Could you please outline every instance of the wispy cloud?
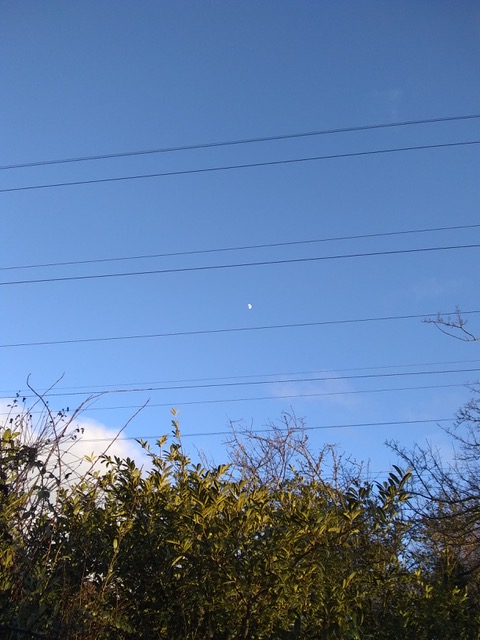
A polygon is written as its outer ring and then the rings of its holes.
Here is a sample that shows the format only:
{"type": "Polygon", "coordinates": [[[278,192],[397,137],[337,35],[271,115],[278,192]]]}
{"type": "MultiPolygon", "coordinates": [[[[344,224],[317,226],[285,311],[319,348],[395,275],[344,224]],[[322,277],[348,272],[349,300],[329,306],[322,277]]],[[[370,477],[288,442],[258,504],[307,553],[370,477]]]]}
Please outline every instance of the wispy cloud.
{"type": "Polygon", "coordinates": [[[358,397],[350,393],[354,388],[347,381],[335,379],[335,373],[331,372],[332,379],[319,381],[298,382],[290,382],[283,384],[276,384],[272,392],[272,397],[277,398],[281,398],[288,397],[293,399],[298,398],[307,401],[325,404],[331,406],[338,406],[348,408],[353,408],[358,406],[360,402],[358,397]]]}
{"type": "Polygon", "coordinates": [[[462,283],[457,279],[450,279],[441,281],[435,277],[425,277],[420,279],[411,286],[408,291],[408,295],[414,297],[418,300],[430,300],[441,297],[441,296],[457,292],[461,287],[462,283]]]}
{"type": "Polygon", "coordinates": [[[389,114],[392,120],[397,120],[400,116],[400,107],[405,94],[403,89],[399,87],[392,87],[385,89],[375,89],[373,92],[375,98],[384,105],[386,105],[389,111],[389,114]]]}

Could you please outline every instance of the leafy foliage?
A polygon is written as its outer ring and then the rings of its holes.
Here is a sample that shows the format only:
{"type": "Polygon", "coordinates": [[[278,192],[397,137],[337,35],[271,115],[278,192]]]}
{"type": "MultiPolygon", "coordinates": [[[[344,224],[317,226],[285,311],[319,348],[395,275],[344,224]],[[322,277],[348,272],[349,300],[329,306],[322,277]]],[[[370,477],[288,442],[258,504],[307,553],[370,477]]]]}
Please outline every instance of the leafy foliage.
{"type": "Polygon", "coordinates": [[[467,584],[445,579],[439,568],[445,557],[444,547],[421,548],[413,544],[415,517],[410,501],[411,474],[395,466],[384,483],[371,482],[327,447],[316,454],[310,450],[302,426],[285,417],[284,429],[273,428],[270,434],[261,438],[250,432],[232,432],[231,464],[216,467],[192,463],[184,451],[175,414],[172,438],[162,437],[153,448],[142,442],[150,463],[147,470],[139,469],[133,460],[103,455],[99,465],[78,478],[62,462],[62,443],[76,436],[71,420],[46,412],[44,426],[33,434],[29,416],[14,406],[12,415],[0,429],[0,632],[9,640],[32,637],[80,640],[141,639],[230,640],[402,638],[477,638],[476,594],[470,594],[467,584]]]}

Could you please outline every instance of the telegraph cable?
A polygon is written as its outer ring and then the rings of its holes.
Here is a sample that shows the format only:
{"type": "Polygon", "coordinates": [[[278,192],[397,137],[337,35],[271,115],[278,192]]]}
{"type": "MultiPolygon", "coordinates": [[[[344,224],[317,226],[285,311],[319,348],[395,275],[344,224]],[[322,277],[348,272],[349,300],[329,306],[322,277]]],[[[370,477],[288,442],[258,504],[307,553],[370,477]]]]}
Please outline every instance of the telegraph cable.
{"type": "MultiPolygon", "coordinates": [[[[301,427],[305,431],[311,431],[331,429],[358,428],[385,426],[394,426],[438,423],[447,422],[451,422],[452,418],[440,418],[438,419],[408,420],[381,422],[369,422],[331,425],[309,426],[301,427]]],[[[156,440],[166,434],[157,434],[159,435],[136,436],[123,436],[107,438],[78,439],[81,442],[89,443],[98,442],[123,441],[156,440]]],[[[231,436],[232,432],[227,429],[222,431],[214,431],[194,433],[181,433],[181,438],[219,436],[231,436]]],[[[265,428],[253,430],[253,434],[271,433],[271,429],[265,428]]],[[[278,431],[286,431],[279,426],[278,431]]]]}
{"type": "Polygon", "coordinates": [[[129,272],[120,272],[73,276],[68,276],[10,281],[1,281],[0,286],[6,286],[32,284],[40,284],[57,282],[78,281],[125,277],[135,277],[149,275],[161,275],[175,273],[185,273],[207,271],[215,271],[227,269],[268,266],[288,264],[297,264],[333,260],[399,255],[455,250],[476,249],[480,248],[480,243],[464,245],[453,245],[437,247],[429,247],[347,254],[339,254],[301,258],[223,264],[148,270],[129,272]]]}
{"type": "Polygon", "coordinates": [[[225,252],[239,251],[302,245],[324,243],[336,241],[340,241],[364,239],[396,236],[401,235],[460,230],[479,228],[480,224],[472,224],[470,225],[459,225],[443,227],[415,229],[377,233],[330,237],[317,239],[248,245],[172,252],[156,254],[150,254],[81,260],[36,264],[8,266],[0,267],[0,271],[22,269],[29,269],[62,266],[68,266],[101,263],[172,257],[207,254],[225,252]]]}
{"type": "MultiPolygon", "coordinates": [[[[447,384],[443,385],[426,385],[406,387],[343,391],[335,392],[321,392],[301,393],[282,395],[245,397],[220,399],[198,400],[157,403],[149,403],[146,405],[128,405],[106,406],[101,407],[91,406],[88,409],[88,413],[92,411],[96,412],[127,409],[131,410],[144,408],[146,409],[172,407],[179,407],[195,405],[218,404],[226,404],[240,402],[263,401],[273,401],[287,399],[328,397],[335,396],[369,394],[423,390],[430,390],[465,387],[465,384],[447,384]]],[[[43,414],[42,410],[27,413],[30,415],[37,414],[43,414]]],[[[10,415],[11,412],[2,412],[0,415],[10,415]]]]}
{"type": "Polygon", "coordinates": [[[366,131],[371,130],[437,123],[464,121],[480,118],[480,114],[469,114],[471,115],[456,116],[384,123],[312,131],[241,139],[226,141],[218,141],[196,144],[121,152],[86,156],[81,156],[58,159],[51,159],[0,166],[0,170],[7,170],[59,164],[73,163],[136,156],[165,153],[221,147],[257,143],[335,134],[366,131]]]}
{"type": "MultiPolygon", "coordinates": [[[[480,368],[467,368],[463,369],[428,371],[420,371],[398,372],[375,374],[359,374],[335,376],[315,376],[303,378],[294,378],[278,380],[263,380],[209,383],[195,384],[180,384],[165,386],[155,386],[131,389],[117,389],[105,392],[107,394],[144,393],[149,392],[166,391],[227,388],[270,385],[287,384],[309,382],[334,382],[342,380],[364,380],[405,377],[409,376],[440,375],[463,373],[472,373],[480,371],[480,368]]],[[[67,397],[95,395],[100,392],[81,391],[69,392],[71,393],[55,392],[48,393],[48,397],[69,396],[67,397]]],[[[26,398],[37,396],[29,394],[22,396],[26,398]]]]}
{"type": "MultiPolygon", "coordinates": [[[[362,371],[382,370],[411,367],[443,366],[450,365],[479,363],[480,359],[468,359],[466,360],[442,361],[413,363],[341,368],[333,368],[310,371],[283,372],[213,377],[203,378],[196,378],[140,382],[118,383],[98,385],[91,386],[89,393],[108,392],[109,389],[125,389],[133,386],[141,387],[165,384],[189,383],[215,381],[236,380],[257,378],[274,378],[282,376],[311,376],[334,371],[338,373],[362,371]]],[[[55,386],[56,391],[64,391],[67,396],[69,391],[76,391],[87,388],[84,384],[79,386],[61,387],[55,386]]],[[[22,392],[17,389],[15,390],[0,390],[0,394],[17,394],[18,396],[27,397],[22,392]]],[[[36,391],[41,395],[46,391],[36,391]]]]}
{"type": "Polygon", "coordinates": [[[130,175],[105,178],[97,178],[72,181],[4,188],[0,189],[0,193],[6,193],[74,186],[129,181],[143,179],[200,174],[261,167],[287,165],[316,161],[367,156],[425,150],[471,146],[480,144],[480,140],[471,140],[469,141],[421,145],[355,152],[341,153],[291,159],[267,161],[192,169],[130,175]]]}
{"type": "MultiPolygon", "coordinates": [[[[302,328],[321,326],[353,324],[383,321],[392,321],[412,319],[438,318],[438,314],[408,314],[410,315],[375,317],[353,319],[331,320],[301,323],[288,323],[276,325],[265,325],[250,327],[240,327],[213,329],[186,331],[168,332],[153,334],[136,334],[120,336],[112,336],[68,339],[62,340],[49,340],[32,342],[0,344],[0,348],[14,348],[32,346],[37,346],[92,343],[141,339],[152,339],[170,337],[223,334],[238,332],[246,332],[279,329],[302,328]]],[[[480,310],[471,310],[467,311],[462,311],[462,315],[473,314],[480,313],[480,310]]],[[[457,312],[451,312],[443,315],[453,315],[457,312]]]]}

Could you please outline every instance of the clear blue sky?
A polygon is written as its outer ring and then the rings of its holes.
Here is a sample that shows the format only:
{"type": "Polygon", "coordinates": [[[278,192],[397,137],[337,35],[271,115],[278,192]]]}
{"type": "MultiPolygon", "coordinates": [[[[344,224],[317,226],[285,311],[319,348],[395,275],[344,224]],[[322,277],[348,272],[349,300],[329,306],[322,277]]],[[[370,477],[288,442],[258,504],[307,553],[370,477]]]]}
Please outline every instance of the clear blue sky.
{"type": "MultiPolygon", "coordinates": [[[[423,119],[480,113],[480,6],[476,1],[252,2],[76,2],[0,1],[1,165],[423,119]]],[[[13,270],[4,267],[281,243],[479,223],[479,145],[472,145],[173,176],[0,193],[2,282],[81,275],[183,268],[480,243],[480,228],[127,261],[13,270]]],[[[147,398],[151,404],[126,429],[129,436],[169,432],[169,406],[178,407],[187,445],[223,462],[222,437],[194,435],[227,429],[230,418],[258,428],[292,409],[310,425],[313,446],[334,442],[357,459],[371,459],[371,470],[384,470],[393,457],[383,444],[385,440],[445,442],[436,423],[318,429],[330,425],[452,418],[469,394],[462,384],[479,378],[477,371],[365,378],[351,376],[480,368],[479,346],[448,338],[418,319],[325,325],[117,341],[0,348],[0,396],[24,389],[27,375],[40,391],[65,374],[49,403],[55,408],[76,406],[84,396],[68,396],[66,387],[82,390],[249,382],[262,383],[107,395],[84,415],[113,430],[122,425],[147,398]]],[[[432,313],[479,309],[478,290],[479,249],[466,249],[125,277],[1,286],[1,345],[34,342],[254,327],[432,313]]],[[[425,125],[0,171],[0,189],[405,147],[480,140],[480,119],[425,125]]],[[[470,315],[469,327],[480,330],[480,315],[470,315]]]]}

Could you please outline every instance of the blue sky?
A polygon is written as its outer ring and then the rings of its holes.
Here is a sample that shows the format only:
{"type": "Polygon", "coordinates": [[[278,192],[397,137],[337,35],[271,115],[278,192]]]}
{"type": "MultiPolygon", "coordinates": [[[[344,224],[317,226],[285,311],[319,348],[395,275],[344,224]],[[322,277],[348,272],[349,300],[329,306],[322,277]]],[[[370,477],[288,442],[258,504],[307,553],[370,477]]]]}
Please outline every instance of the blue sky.
{"type": "MultiPolygon", "coordinates": [[[[231,419],[259,429],[289,410],[306,419],[313,447],[333,442],[357,459],[370,459],[372,471],[382,471],[395,459],[383,443],[396,438],[407,446],[427,439],[442,447],[446,441],[437,423],[410,424],[413,420],[450,419],[470,395],[462,384],[478,379],[479,345],[450,339],[419,319],[264,329],[254,327],[424,314],[478,309],[478,248],[474,248],[136,276],[1,286],[1,345],[48,341],[232,329],[241,331],[98,342],[0,348],[0,396],[25,389],[27,375],[40,392],[64,374],[49,402],[55,408],[78,405],[87,390],[165,387],[161,390],[108,394],[84,413],[110,431],[121,427],[145,400],[151,404],[126,427],[127,436],[149,436],[170,431],[169,406],[177,407],[188,447],[223,462],[225,436],[200,435],[226,430],[231,419]],[[397,426],[322,427],[397,421],[397,426]]],[[[63,2],[0,1],[1,111],[0,165],[6,165],[413,120],[461,116],[480,112],[480,8],[477,2],[63,2]]],[[[480,119],[448,122],[0,171],[1,249],[1,282],[125,272],[176,269],[480,243],[480,229],[474,228],[124,261],[11,270],[6,267],[218,249],[479,224],[479,145],[462,146],[143,179],[19,191],[1,191],[20,187],[369,151],[480,140],[480,119]]],[[[479,329],[480,317],[471,313],[468,326],[479,329]]]]}

